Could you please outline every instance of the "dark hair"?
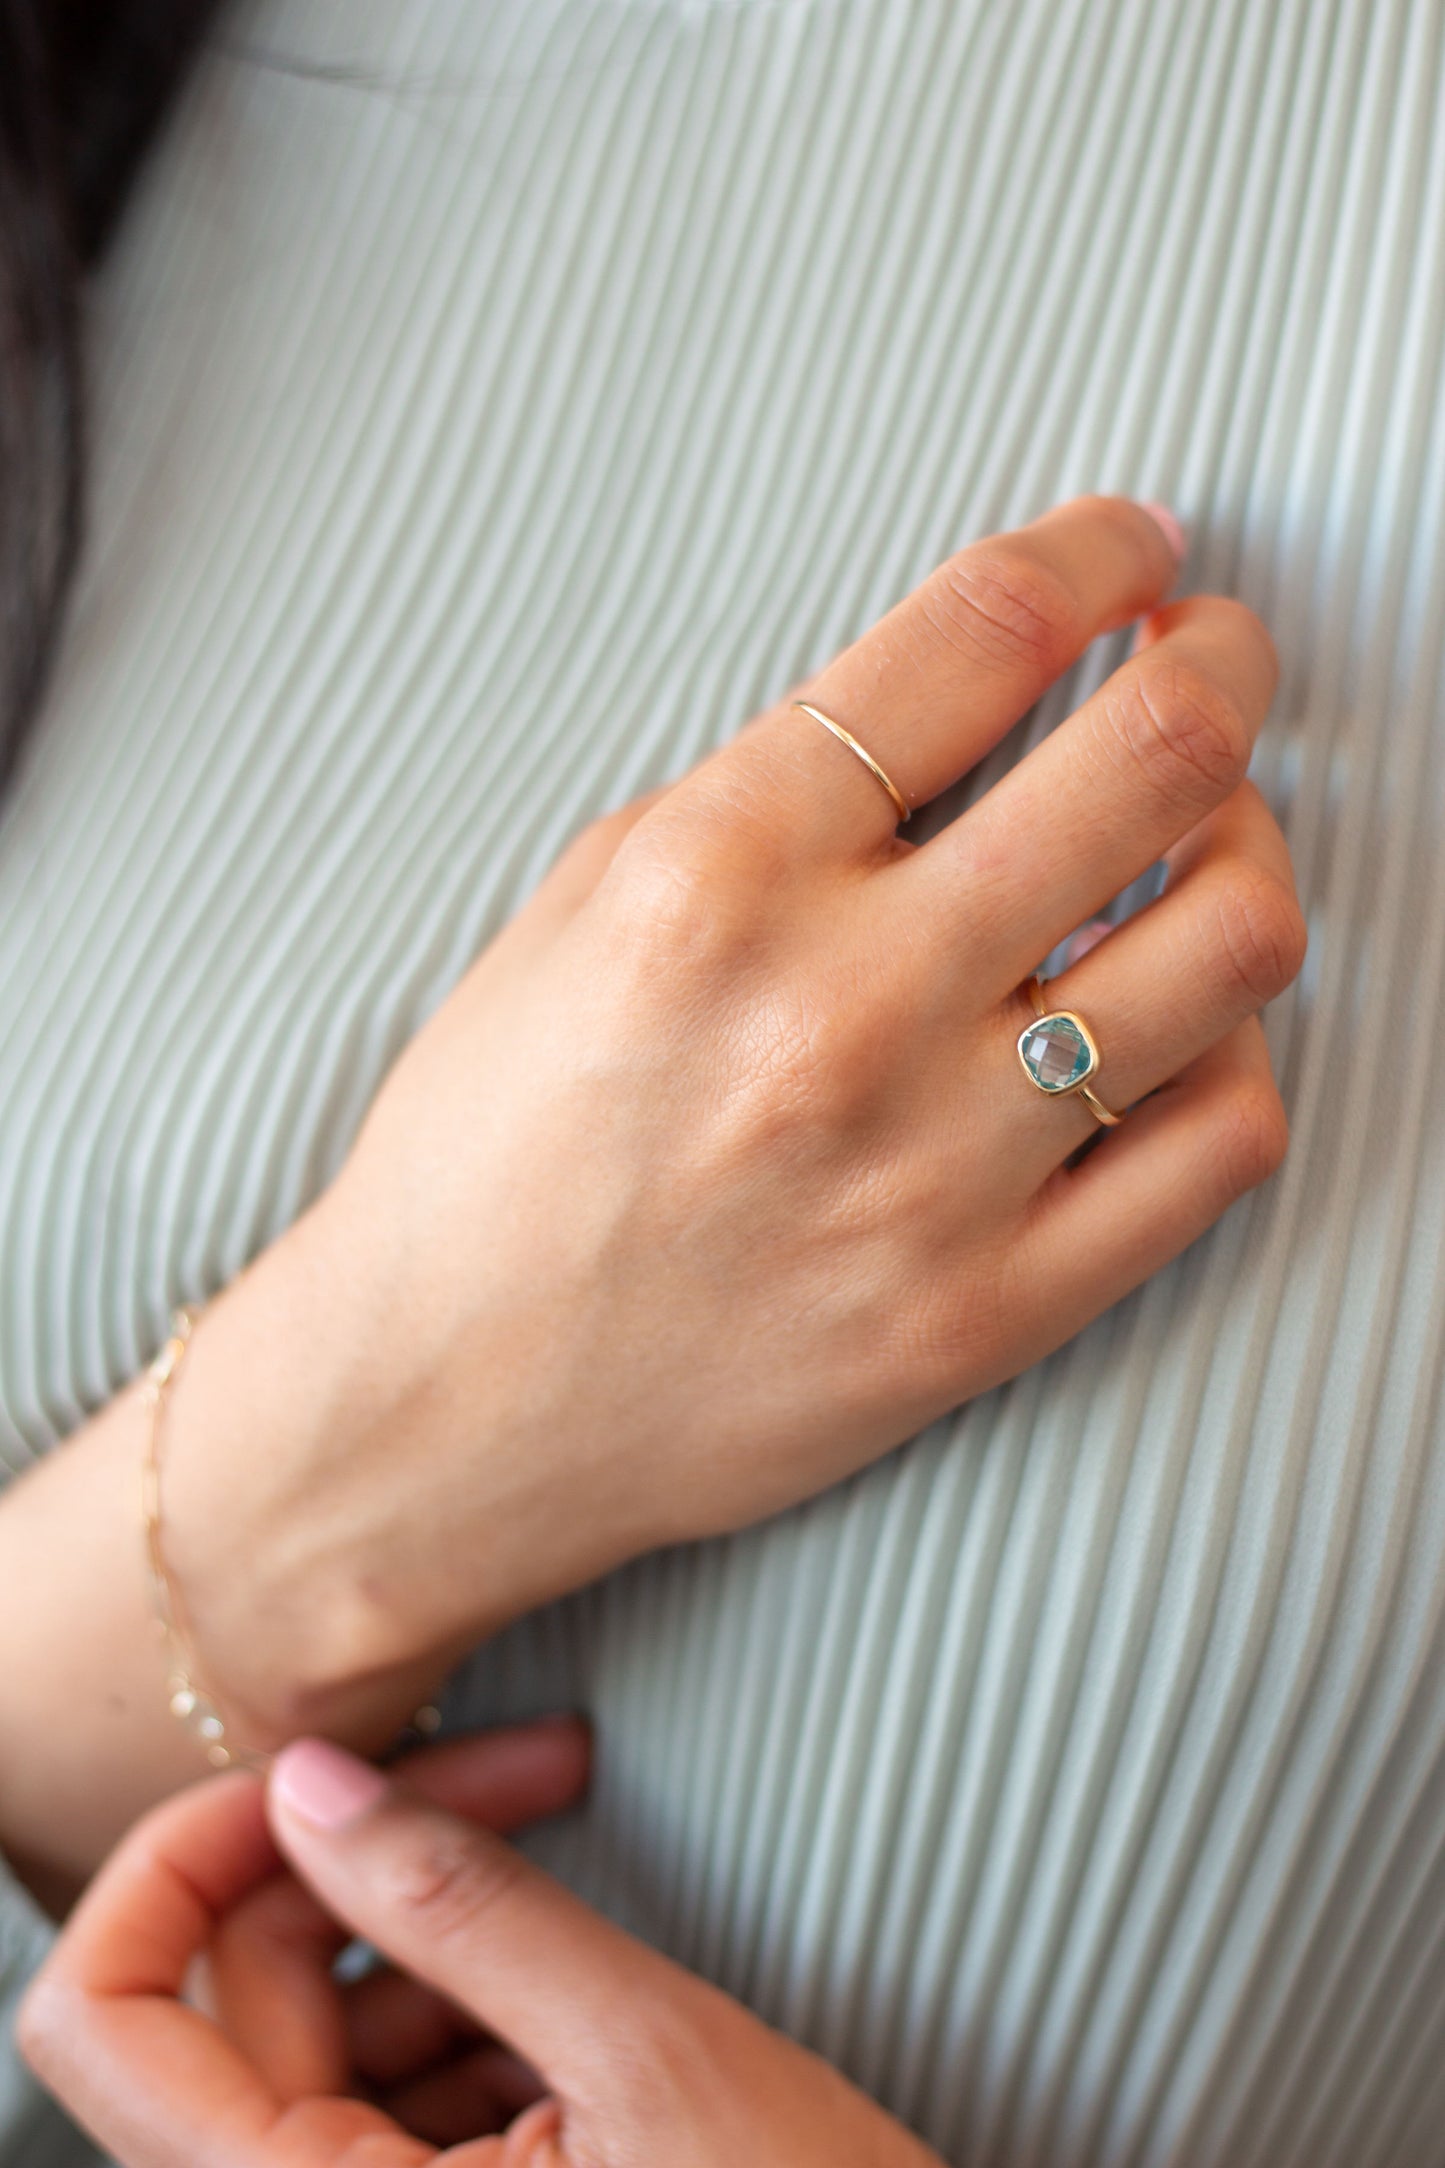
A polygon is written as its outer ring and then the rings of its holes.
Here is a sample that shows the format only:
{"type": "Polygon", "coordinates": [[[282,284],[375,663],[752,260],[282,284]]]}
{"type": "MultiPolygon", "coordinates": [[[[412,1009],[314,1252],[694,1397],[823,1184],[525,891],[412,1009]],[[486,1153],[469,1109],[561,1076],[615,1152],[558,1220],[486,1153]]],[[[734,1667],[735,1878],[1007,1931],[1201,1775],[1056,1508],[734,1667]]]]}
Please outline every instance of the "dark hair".
{"type": "Polygon", "coordinates": [[[45,679],[80,538],[83,460],[81,341],[81,281],[114,232],[131,180],[218,0],[0,0],[0,791],[7,782],[45,679]]]}

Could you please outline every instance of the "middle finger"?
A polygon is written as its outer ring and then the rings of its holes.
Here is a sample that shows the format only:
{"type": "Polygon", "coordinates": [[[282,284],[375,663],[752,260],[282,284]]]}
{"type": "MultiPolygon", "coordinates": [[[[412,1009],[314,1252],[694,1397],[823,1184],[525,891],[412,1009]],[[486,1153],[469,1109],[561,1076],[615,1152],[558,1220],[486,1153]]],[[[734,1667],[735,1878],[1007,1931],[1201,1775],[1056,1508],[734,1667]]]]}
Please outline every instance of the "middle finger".
{"type": "Polygon", "coordinates": [[[913,924],[921,910],[951,951],[968,955],[973,989],[986,1000],[1003,996],[1029,974],[1056,943],[1111,900],[1229,796],[1242,779],[1276,683],[1277,667],[1270,637],[1251,611],[1225,598],[1200,597],[1166,607],[1145,628],[1146,643],[1076,712],[938,837],[889,871],[913,924]]]}
{"type": "MultiPolygon", "coordinates": [[[[806,697],[857,738],[913,808],[928,801],[971,769],[1100,633],[1126,624],[1162,599],[1178,568],[1175,549],[1156,515],[1127,499],[1090,496],[1057,507],[1015,532],[988,537],[959,551],[807,683],[806,697]]],[[[897,828],[898,814],[886,791],[858,759],[814,720],[784,704],[763,714],[707,767],[710,789],[727,779],[769,810],[798,852],[810,840],[829,857],[874,862],[897,828]]]]}

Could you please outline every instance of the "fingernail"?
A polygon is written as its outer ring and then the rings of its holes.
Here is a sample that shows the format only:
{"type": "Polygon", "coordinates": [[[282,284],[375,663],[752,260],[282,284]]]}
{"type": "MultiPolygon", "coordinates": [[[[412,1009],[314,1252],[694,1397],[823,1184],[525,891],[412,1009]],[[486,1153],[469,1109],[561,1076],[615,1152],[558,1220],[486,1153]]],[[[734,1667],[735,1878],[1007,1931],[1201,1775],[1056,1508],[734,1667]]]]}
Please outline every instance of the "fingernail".
{"type": "Polygon", "coordinates": [[[274,1760],[269,1779],[271,1792],[287,1808],[317,1828],[335,1831],[351,1823],[380,1801],[390,1789],[387,1779],[374,1767],[329,1742],[318,1739],[305,1739],[288,1744],[274,1760]]]}
{"type": "Polygon", "coordinates": [[[1187,552],[1188,538],[1185,528],[1171,509],[1163,504],[1152,501],[1141,501],[1141,509],[1148,513],[1164,535],[1177,562],[1182,562],[1187,552]]]}

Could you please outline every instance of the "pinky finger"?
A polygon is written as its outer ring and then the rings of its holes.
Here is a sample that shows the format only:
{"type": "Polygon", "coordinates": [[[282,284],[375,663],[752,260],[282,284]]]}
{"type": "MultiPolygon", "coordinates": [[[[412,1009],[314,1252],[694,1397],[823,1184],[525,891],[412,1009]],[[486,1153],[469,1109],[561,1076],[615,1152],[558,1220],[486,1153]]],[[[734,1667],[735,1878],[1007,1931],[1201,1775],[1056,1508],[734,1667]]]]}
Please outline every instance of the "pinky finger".
{"type": "Polygon", "coordinates": [[[1072,1303],[1078,1314],[1063,1330],[1072,1332],[1141,1283],[1210,1228],[1236,1200],[1275,1173],[1288,1147],[1288,1122],[1273,1075],[1262,1023],[1252,1016],[1138,1106],[1075,1167],[1062,1167],[1040,1196],[1035,1234],[1045,1256],[1067,1259],[1089,1258],[1088,1282],[1065,1291],[1054,1274],[1042,1273],[1041,1298],[1064,1312],[1072,1303]]]}

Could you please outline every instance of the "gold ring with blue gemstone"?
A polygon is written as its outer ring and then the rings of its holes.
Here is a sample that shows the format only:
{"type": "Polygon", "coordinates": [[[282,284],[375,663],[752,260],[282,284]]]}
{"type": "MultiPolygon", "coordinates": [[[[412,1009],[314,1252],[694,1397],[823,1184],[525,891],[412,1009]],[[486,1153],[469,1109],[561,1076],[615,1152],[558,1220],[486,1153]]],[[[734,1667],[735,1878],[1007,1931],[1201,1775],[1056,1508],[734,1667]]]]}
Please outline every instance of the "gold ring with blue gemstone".
{"type": "Polygon", "coordinates": [[[1026,984],[1036,1019],[1019,1034],[1016,1047],[1025,1073],[1037,1089],[1049,1096],[1078,1095],[1102,1126],[1117,1126],[1123,1117],[1110,1110],[1089,1087],[1091,1078],[1098,1072],[1101,1058],[1098,1045],[1085,1022],[1076,1012],[1049,1007],[1041,981],[1034,974],[1026,984]]]}

